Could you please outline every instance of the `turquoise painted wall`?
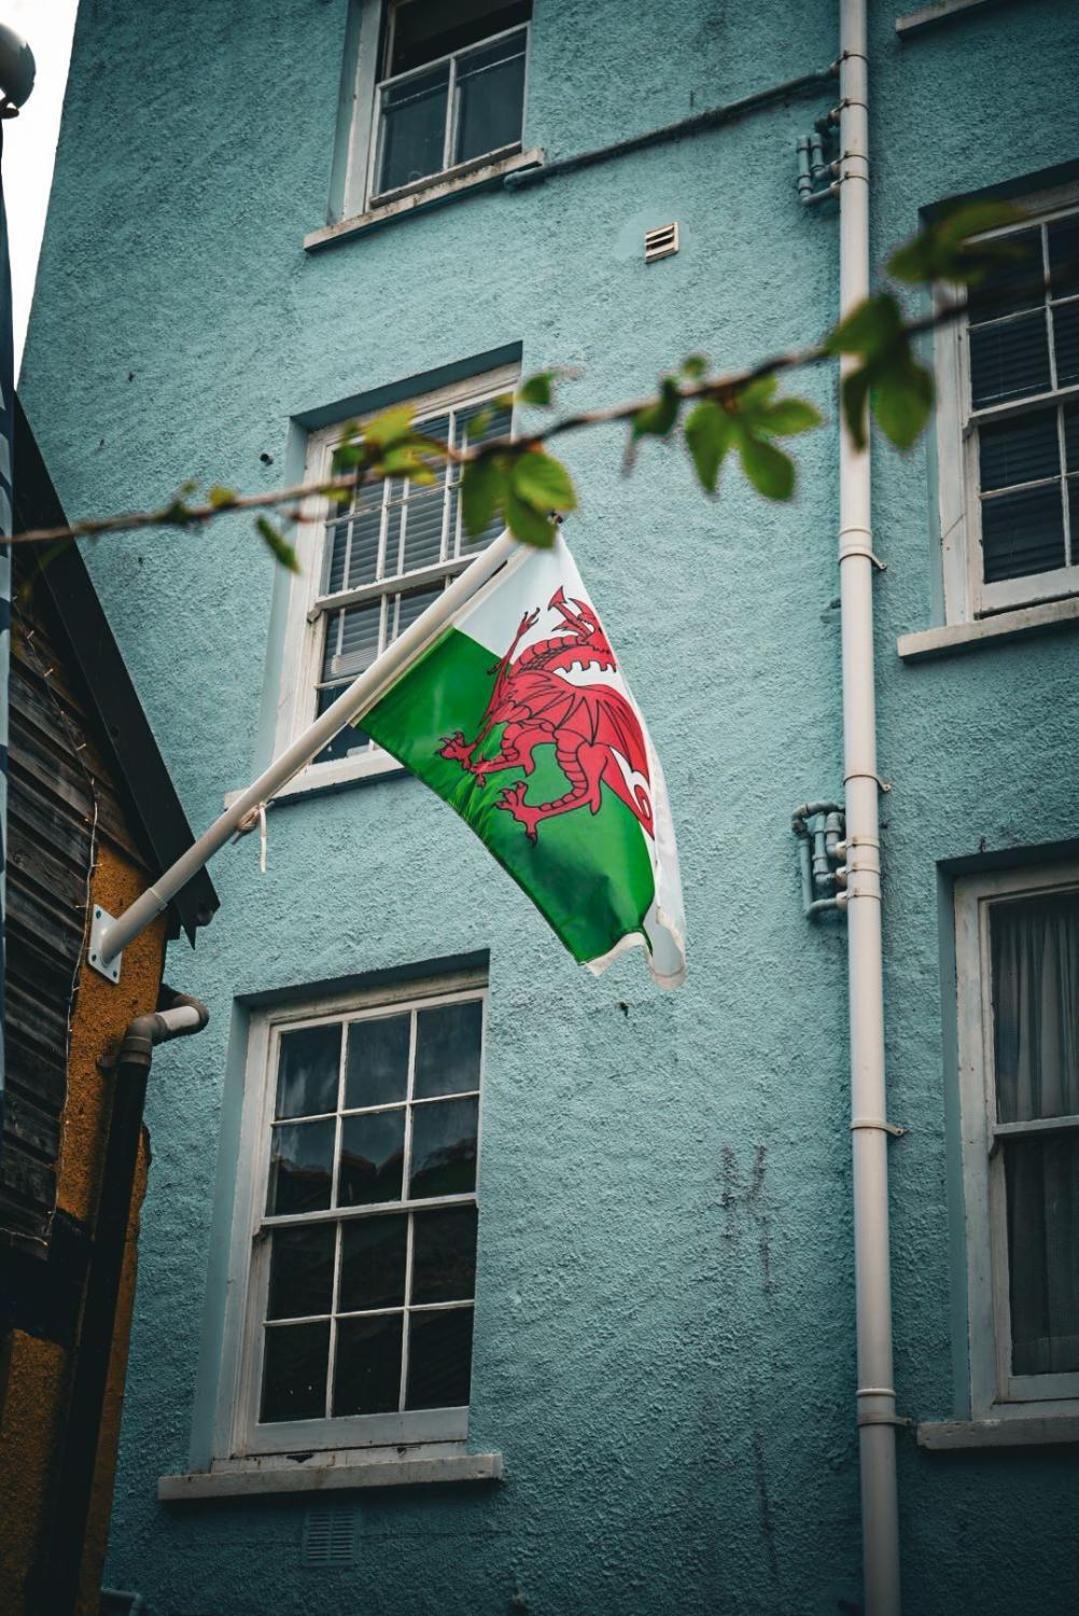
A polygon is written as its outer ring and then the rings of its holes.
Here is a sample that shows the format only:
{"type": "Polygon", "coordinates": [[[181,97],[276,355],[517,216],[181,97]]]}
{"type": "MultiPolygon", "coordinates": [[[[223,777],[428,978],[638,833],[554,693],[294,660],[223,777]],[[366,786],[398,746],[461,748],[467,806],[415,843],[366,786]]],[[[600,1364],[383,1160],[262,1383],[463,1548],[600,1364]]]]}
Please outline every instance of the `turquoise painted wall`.
{"type": "MultiPolygon", "coordinates": [[[[207,1033],[155,1059],[148,1114],[154,1148],[108,1577],[143,1592],[156,1616],[308,1611],[491,1616],[497,1612],[853,1612],[860,1597],[843,935],[803,922],[789,812],[802,799],[841,793],[834,428],[802,446],[797,500],[771,509],[730,476],[717,503],[702,500],[678,458],[652,446],[626,481],[617,436],[597,431],[566,448],[584,498],[568,535],[649,717],[674,799],[690,916],[691,978],[677,996],[661,997],[632,956],[597,981],[576,970],[467,831],[416,783],[396,777],[275,810],[265,878],[250,844],[223,853],[213,869],[224,907],[194,953],[173,944],[169,979],[211,1004],[207,1033]],[[171,1508],[155,1502],[155,1478],[205,1457],[247,1001],[254,996],[489,949],[491,992],[472,1446],[505,1454],[502,1486],[359,1495],[359,1554],[351,1569],[302,1566],[303,1498],[171,1508]]],[[[83,0],[23,386],[27,409],[71,515],[153,502],[191,475],[248,488],[273,487],[289,462],[290,420],[502,345],[521,343],[525,369],[566,361],[585,370],[566,402],[597,403],[641,391],[661,367],[694,348],[733,364],[814,336],[834,318],[836,218],[796,204],[793,148],[828,92],[513,195],[488,192],[313,256],[301,239],[326,219],[346,0],[194,0],[181,7],[83,0]],[[674,217],[682,228],[680,255],[645,269],[640,232],[674,217]]],[[[958,1414],[944,1108],[949,1051],[941,1014],[939,861],[1075,839],[1076,705],[1061,699],[1076,653],[1069,635],[907,668],[896,658],[896,634],[934,621],[934,492],[924,450],[876,460],[875,543],[890,565],[877,588],[882,767],[895,786],[885,805],[888,1048],[893,1115],[911,1130],[891,1155],[898,1406],[915,1420],[958,1414]]],[[[876,253],[914,229],[921,206],[1079,157],[1079,11],[1067,0],[996,6],[901,46],[891,4],[871,7],[876,253]]],[[[110,537],[88,553],[93,572],[192,823],[201,828],[262,760],[258,717],[276,655],[273,570],[244,522],[222,522],[206,535],[110,537]]],[[[642,131],[826,64],[837,54],[835,4],[536,0],[526,138],[555,158],[642,131]]],[[[909,1612],[1065,1612],[1079,1607],[1074,1452],[929,1457],[900,1433],[903,1558],[909,1612]]],[[[818,374],[805,387],[827,407],[830,381],[818,374]]]]}

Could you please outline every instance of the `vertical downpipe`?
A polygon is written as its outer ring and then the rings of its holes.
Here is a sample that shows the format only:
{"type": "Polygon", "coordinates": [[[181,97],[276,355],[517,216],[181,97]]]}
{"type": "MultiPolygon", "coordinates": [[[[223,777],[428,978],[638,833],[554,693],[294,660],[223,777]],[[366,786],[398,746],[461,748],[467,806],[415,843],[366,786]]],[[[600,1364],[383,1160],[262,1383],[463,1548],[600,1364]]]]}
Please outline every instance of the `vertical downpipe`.
{"type": "MultiPolygon", "coordinates": [[[[866,1616],[899,1616],[900,1601],[888,1212],[888,1177],[883,1018],[882,928],[874,675],[870,453],[856,448],[843,424],[840,441],[840,570],[845,787],[847,823],[847,893],[858,1408],[865,1606],[866,1616]]],[[[869,293],[869,198],[866,0],[840,0],[840,315],[845,315],[869,293]]],[[[851,367],[852,358],[843,357],[841,376],[851,367]]]]}

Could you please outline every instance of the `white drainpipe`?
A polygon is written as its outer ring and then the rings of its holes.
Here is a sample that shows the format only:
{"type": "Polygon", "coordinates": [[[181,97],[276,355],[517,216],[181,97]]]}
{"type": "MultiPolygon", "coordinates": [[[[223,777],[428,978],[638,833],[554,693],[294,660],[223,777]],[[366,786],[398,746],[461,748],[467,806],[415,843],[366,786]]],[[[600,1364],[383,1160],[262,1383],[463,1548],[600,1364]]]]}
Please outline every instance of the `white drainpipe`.
{"type": "MultiPolygon", "coordinates": [[[[866,1616],[898,1616],[900,1601],[888,1212],[888,1139],[884,1063],[881,894],[874,677],[870,452],[856,449],[844,425],[840,428],[839,555],[841,588],[849,992],[859,1442],[866,1616]]],[[[840,0],[840,303],[843,316],[869,293],[869,198],[866,0],[840,0]]],[[[844,357],[841,375],[857,361],[844,357]]]]}

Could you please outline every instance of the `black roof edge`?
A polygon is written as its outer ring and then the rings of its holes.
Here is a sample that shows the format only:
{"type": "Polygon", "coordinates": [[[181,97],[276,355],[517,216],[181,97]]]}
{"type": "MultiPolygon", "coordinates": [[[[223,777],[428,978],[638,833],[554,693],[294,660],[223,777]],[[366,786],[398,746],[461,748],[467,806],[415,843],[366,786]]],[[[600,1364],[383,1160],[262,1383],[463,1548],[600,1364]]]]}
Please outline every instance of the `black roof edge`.
{"type": "MultiPolygon", "coordinates": [[[[157,876],[193,844],[193,834],[78,546],[72,542],[53,552],[34,584],[43,590],[69,643],[83,698],[98,720],[100,744],[111,767],[136,841],[157,876]]],[[[67,526],[67,518],[20,400],[16,395],[14,414],[14,530],[67,526]]],[[[182,927],[193,946],[197,927],[208,924],[221,903],[206,869],[193,876],[169,906],[170,935],[176,936],[182,927]]]]}

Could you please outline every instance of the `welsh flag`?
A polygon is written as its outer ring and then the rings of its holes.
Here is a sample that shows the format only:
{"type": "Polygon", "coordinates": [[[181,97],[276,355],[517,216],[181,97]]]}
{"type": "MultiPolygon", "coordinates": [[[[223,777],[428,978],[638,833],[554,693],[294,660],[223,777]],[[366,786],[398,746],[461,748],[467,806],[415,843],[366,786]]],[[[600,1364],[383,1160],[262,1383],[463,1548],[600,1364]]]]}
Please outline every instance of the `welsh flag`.
{"type": "Polygon", "coordinates": [[[674,833],[661,766],[602,625],[562,538],[547,551],[519,549],[358,720],[369,735],[430,787],[465,820],[543,914],[575,959],[598,973],[629,946],[644,945],[653,977],[664,987],[678,986],[685,974],[683,906],[674,833]]]}

